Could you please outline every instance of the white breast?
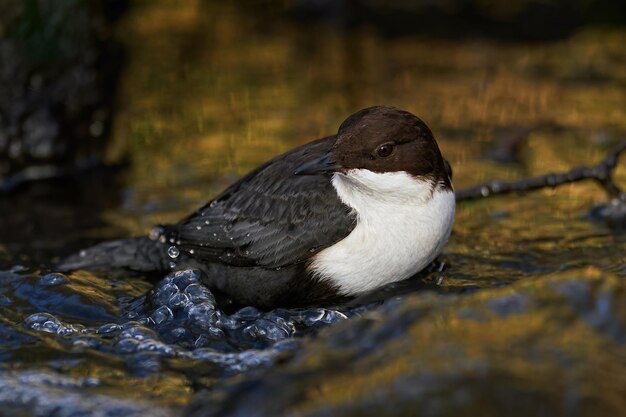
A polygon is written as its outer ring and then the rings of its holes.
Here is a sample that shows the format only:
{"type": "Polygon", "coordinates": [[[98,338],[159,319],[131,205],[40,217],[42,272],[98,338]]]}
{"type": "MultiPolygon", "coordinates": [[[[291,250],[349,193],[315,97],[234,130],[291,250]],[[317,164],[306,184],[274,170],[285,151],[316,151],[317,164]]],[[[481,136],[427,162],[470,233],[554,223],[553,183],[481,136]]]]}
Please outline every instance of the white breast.
{"type": "Polygon", "coordinates": [[[431,183],[417,180],[406,172],[380,173],[360,169],[349,171],[345,174],[335,173],[332,183],[342,201],[357,212],[357,225],[348,236],[336,244],[323,250],[313,257],[309,268],[316,276],[337,286],[344,295],[351,295],[370,290],[388,283],[405,279],[417,273],[431,262],[439,254],[450,235],[455,213],[455,198],[453,192],[433,188],[431,183]]]}

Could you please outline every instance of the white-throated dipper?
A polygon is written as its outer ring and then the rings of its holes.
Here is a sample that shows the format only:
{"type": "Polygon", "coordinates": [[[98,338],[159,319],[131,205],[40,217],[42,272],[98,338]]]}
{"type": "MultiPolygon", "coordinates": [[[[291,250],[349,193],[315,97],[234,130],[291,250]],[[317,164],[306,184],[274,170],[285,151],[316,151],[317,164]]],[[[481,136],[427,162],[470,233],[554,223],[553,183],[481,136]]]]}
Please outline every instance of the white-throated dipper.
{"type": "Polygon", "coordinates": [[[232,185],[203,207],[176,225],[157,227],[148,236],[102,243],[63,260],[57,267],[62,270],[85,268],[128,268],[140,271],[154,271],[185,267],[198,268],[205,272],[207,286],[227,295],[237,302],[262,307],[309,305],[366,292],[388,283],[409,278],[427,266],[441,251],[451,232],[455,210],[455,199],[451,183],[451,172],[429,128],[421,120],[410,113],[389,107],[371,107],[354,113],[342,123],[336,135],[323,138],[286,152],[259,167],[232,185]]]}

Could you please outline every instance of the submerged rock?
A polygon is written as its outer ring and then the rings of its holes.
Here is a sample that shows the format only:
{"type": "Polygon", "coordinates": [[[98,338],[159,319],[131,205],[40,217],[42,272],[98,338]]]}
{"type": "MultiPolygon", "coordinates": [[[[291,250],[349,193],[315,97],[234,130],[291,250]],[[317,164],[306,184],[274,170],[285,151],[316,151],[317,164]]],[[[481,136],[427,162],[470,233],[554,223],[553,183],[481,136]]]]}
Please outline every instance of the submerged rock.
{"type": "Polygon", "coordinates": [[[201,393],[184,415],[191,417],[226,416],[398,416],[402,415],[453,416],[570,416],[619,415],[626,407],[626,284],[622,278],[602,275],[594,270],[579,270],[561,276],[520,282],[511,287],[461,296],[443,296],[430,293],[414,294],[399,302],[390,302],[364,316],[327,329],[316,338],[305,343],[292,360],[240,381],[225,384],[210,393],[201,393]]]}

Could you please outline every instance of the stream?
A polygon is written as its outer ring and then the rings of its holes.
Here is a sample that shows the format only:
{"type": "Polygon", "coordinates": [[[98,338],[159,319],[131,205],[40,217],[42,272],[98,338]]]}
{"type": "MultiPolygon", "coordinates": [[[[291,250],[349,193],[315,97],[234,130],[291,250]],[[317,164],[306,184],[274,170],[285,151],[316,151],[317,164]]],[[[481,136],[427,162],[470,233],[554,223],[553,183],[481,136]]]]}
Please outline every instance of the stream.
{"type": "MultiPolygon", "coordinates": [[[[153,225],[176,222],[260,163],[293,147],[335,132],[341,120],[357,109],[382,103],[411,111],[427,122],[454,171],[454,187],[460,189],[494,178],[512,180],[596,163],[626,135],[626,33],[624,29],[580,29],[567,38],[541,42],[503,42],[489,38],[445,39],[427,35],[387,36],[368,26],[346,31],[285,19],[270,20],[264,11],[256,15],[222,2],[138,1],[116,24],[115,35],[124,45],[128,59],[120,80],[104,160],[123,169],[29,185],[15,194],[0,195],[0,416],[68,417],[85,416],[476,416],[579,416],[624,414],[626,402],[626,234],[588,214],[607,199],[602,189],[590,181],[519,195],[498,196],[459,204],[452,235],[440,258],[425,272],[342,306],[265,311],[220,304],[193,269],[174,272],[164,277],[119,271],[54,272],[51,266],[62,257],[104,240],[147,234],[153,225]],[[513,134],[524,136],[512,159],[494,157],[494,149],[513,134]]],[[[615,170],[615,180],[626,187],[626,162],[615,170]]]]}

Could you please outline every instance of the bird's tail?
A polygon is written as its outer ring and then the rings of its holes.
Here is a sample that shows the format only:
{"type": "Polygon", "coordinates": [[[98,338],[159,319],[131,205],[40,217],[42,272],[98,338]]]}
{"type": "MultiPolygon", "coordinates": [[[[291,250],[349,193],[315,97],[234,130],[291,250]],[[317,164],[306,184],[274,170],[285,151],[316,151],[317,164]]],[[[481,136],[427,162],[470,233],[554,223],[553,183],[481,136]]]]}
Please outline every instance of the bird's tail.
{"type": "Polygon", "coordinates": [[[104,242],[64,258],[55,266],[55,270],[66,271],[80,269],[100,269],[104,270],[127,269],[142,272],[168,270],[167,245],[145,236],[104,242]]]}

